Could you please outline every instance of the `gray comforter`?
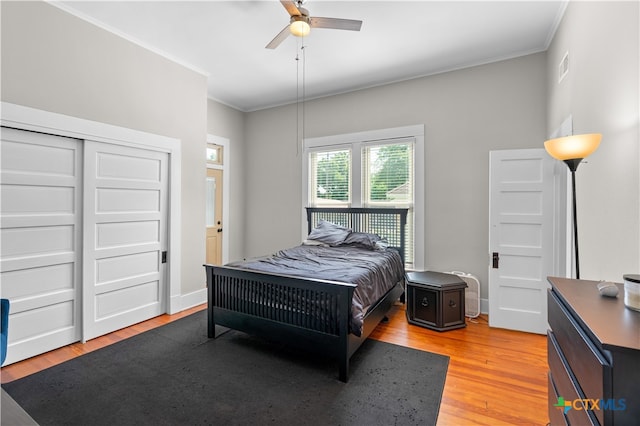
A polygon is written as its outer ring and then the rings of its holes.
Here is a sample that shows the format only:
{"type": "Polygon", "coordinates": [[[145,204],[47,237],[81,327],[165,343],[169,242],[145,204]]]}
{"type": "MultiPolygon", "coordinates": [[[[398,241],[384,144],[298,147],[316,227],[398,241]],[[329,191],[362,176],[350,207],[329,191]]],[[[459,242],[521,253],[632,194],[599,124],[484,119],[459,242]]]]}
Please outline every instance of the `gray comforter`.
{"type": "Polygon", "coordinates": [[[404,269],[401,257],[397,251],[392,249],[380,250],[372,250],[349,246],[329,247],[309,245],[301,245],[288,249],[282,250],[271,256],[263,257],[240,262],[230,263],[229,266],[258,271],[357,284],[353,297],[351,327],[351,332],[360,336],[364,317],[368,309],[383,296],[398,282],[404,279],[404,269]]]}

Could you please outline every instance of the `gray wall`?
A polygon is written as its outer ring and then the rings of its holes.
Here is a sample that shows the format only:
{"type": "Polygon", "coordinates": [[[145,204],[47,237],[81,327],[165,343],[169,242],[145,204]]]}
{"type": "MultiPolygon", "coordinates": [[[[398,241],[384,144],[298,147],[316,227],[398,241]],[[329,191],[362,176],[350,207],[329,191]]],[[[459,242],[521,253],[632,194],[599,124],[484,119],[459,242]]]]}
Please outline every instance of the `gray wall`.
{"type": "Polygon", "coordinates": [[[585,279],[606,279],[621,282],[623,273],[640,273],[640,189],[639,82],[640,70],[639,65],[640,49],[639,2],[570,2],[554,39],[548,51],[547,79],[548,83],[547,132],[552,133],[569,114],[573,117],[574,133],[602,133],[603,139],[597,151],[580,165],[576,174],[581,276],[585,279]],[[569,52],[569,74],[558,84],[558,66],[565,52],[569,52]]]}
{"type": "Polygon", "coordinates": [[[204,288],[204,275],[202,265],[205,258],[204,228],[205,220],[203,199],[205,178],[205,152],[207,121],[206,77],[168,60],[43,2],[2,2],[1,3],[1,36],[2,40],[1,97],[3,101],[72,116],[180,139],[182,144],[182,272],[181,283],[182,295],[204,288]]]}
{"type": "MultiPolygon", "coordinates": [[[[306,102],[305,137],[314,137],[418,124],[425,124],[426,205],[424,237],[426,250],[425,267],[435,270],[462,270],[478,276],[482,285],[482,297],[487,299],[488,237],[488,182],[489,150],[541,147],[546,135],[546,58],[544,52],[515,59],[306,102]]],[[[301,153],[296,143],[295,106],[287,106],[248,113],[246,128],[246,255],[251,256],[265,254],[300,242],[302,198],[301,153]]]]}

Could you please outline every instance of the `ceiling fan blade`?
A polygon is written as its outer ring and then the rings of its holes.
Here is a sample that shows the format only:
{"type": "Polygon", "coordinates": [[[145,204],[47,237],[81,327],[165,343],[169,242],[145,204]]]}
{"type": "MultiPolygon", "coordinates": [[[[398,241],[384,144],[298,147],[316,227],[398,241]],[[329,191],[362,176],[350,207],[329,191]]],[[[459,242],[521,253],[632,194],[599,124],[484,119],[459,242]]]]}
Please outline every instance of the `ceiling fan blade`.
{"type": "Polygon", "coordinates": [[[312,28],[325,28],[345,30],[356,31],[360,31],[362,25],[362,21],[358,20],[344,19],[336,18],[316,17],[312,17],[309,19],[309,23],[312,28]]]}
{"type": "Polygon", "coordinates": [[[284,28],[281,32],[276,35],[274,39],[265,46],[265,48],[270,49],[274,49],[280,45],[288,36],[290,33],[289,25],[288,25],[284,27],[284,28]]]}
{"type": "Polygon", "coordinates": [[[301,11],[298,8],[295,1],[291,0],[280,0],[282,4],[285,8],[291,17],[292,16],[298,16],[302,15],[301,11]]]}

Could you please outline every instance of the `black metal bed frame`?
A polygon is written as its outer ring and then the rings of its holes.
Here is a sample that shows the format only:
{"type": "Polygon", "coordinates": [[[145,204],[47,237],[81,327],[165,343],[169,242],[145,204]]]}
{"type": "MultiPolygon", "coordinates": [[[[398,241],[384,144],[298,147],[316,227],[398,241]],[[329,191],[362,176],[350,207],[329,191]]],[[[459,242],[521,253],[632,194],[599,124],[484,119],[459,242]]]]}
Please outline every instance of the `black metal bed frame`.
{"type": "MultiPolygon", "coordinates": [[[[364,319],[361,337],[349,332],[352,300],[355,284],[253,271],[225,266],[204,265],[206,270],[208,293],[208,337],[215,338],[215,324],[272,340],[312,350],[317,353],[337,360],[339,365],[339,379],[344,382],[348,380],[350,356],[356,351],[403,293],[403,284],[399,282],[368,310],[364,319]]],[[[321,219],[349,227],[354,231],[375,233],[387,239],[391,246],[398,249],[404,260],[405,246],[405,231],[408,209],[382,208],[307,208],[308,232],[312,230],[321,219]]]]}

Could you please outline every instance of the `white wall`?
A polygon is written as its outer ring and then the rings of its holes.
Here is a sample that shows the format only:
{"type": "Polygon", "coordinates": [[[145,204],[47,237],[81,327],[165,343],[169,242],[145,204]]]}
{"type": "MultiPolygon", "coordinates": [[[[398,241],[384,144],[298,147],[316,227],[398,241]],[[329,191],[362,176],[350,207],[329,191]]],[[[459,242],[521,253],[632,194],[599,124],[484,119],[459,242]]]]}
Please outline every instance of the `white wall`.
{"type": "MultiPolygon", "coordinates": [[[[546,62],[544,52],[519,58],[307,102],[306,111],[305,137],[314,137],[419,124],[425,124],[426,204],[425,225],[426,268],[437,270],[462,270],[478,276],[482,284],[482,297],[487,299],[488,237],[488,210],[489,150],[541,147],[546,135],[546,62]]],[[[301,152],[296,142],[296,114],[294,105],[248,113],[246,128],[246,256],[266,254],[300,242],[301,216],[301,152]]]]}
{"type": "Polygon", "coordinates": [[[602,133],[603,139],[597,151],[579,166],[576,175],[581,279],[605,279],[621,282],[623,274],[640,273],[640,163],[639,108],[640,8],[638,2],[608,2],[570,2],[555,37],[548,51],[547,77],[548,81],[547,132],[552,133],[569,114],[573,117],[574,134],[587,133],[602,133]],[[558,84],[558,66],[565,52],[569,52],[569,74],[558,84]]]}
{"type": "Polygon", "coordinates": [[[203,196],[205,189],[205,154],[207,122],[206,76],[194,72],[43,2],[2,2],[1,6],[1,100],[11,103],[180,139],[182,146],[182,238],[181,283],[182,295],[204,289],[204,272],[202,266],[205,256],[205,220],[203,196]]]}

